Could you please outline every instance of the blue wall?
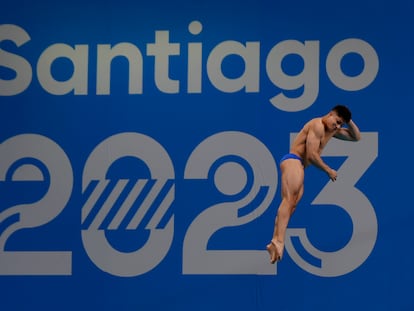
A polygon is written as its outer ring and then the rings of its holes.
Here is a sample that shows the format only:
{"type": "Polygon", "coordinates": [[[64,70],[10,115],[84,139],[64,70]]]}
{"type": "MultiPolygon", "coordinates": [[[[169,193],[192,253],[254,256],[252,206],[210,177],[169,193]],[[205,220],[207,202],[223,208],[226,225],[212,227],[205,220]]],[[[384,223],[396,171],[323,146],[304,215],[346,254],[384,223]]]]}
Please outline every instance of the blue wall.
{"type": "Polygon", "coordinates": [[[410,1],[351,1],[336,3],[329,1],[294,2],[284,1],[152,1],[145,3],[129,1],[74,1],[63,3],[52,1],[16,1],[1,5],[0,26],[0,291],[2,310],[257,310],[414,310],[414,270],[412,264],[414,237],[412,222],[414,211],[410,202],[412,168],[410,146],[414,41],[412,34],[414,6],[410,1]],[[271,266],[265,247],[272,235],[274,218],[280,199],[279,159],[287,152],[292,138],[308,119],[326,114],[335,104],[347,104],[363,134],[360,143],[331,141],[323,153],[324,160],[338,171],[338,182],[332,183],[323,172],[311,167],[306,170],[304,196],[290,223],[283,262],[271,266]]]}

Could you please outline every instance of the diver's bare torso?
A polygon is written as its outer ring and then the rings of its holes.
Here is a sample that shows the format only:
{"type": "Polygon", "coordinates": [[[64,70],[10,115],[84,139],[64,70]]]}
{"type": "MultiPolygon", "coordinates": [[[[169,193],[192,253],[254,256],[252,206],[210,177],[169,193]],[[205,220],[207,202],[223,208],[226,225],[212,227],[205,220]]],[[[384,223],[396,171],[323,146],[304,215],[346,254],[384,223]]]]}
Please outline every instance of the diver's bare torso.
{"type": "Polygon", "coordinates": [[[297,155],[304,160],[303,161],[304,167],[306,167],[310,164],[307,158],[306,149],[307,138],[308,139],[310,131],[318,132],[319,127],[319,132],[323,129],[323,135],[320,140],[319,150],[319,154],[320,154],[330,139],[334,136],[335,132],[327,132],[320,116],[319,118],[315,118],[306,123],[305,125],[298,134],[292,144],[289,152],[297,155]]]}

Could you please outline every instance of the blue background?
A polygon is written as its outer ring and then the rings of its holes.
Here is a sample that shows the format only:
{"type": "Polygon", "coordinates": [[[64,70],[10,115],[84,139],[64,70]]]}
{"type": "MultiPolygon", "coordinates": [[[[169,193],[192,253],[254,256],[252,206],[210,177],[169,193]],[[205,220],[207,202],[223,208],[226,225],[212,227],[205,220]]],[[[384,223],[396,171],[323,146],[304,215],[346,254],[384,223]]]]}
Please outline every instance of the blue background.
{"type": "MultiPolygon", "coordinates": [[[[72,276],[0,276],[1,310],[55,309],[66,310],[230,310],[414,310],[414,269],[412,263],[414,236],[412,221],[414,213],[410,199],[412,185],[411,136],[414,39],[412,34],[414,6],[411,1],[270,1],[129,1],[15,1],[1,4],[0,24],[16,24],[27,31],[32,39],[15,52],[27,59],[34,69],[40,55],[46,47],[56,43],[89,44],[89,78],[88,95],[50,95],[41,88],[34,72],[31,85],[22,94],[0,97],[0,141],[25,133],[35,133],[51,138],[66,152],[72,164],[74,183],[70,200],[62,213],[51,222],[41,227],[20,231],[11,237],[8,246],[15,250],[72,250],[72,276]],[[208,205],[209,187],[183,179],[186,162],[193,149],[205,138],[222,131],[241,131],[251,134],[264,143],[277,160],[288,150],[290,133],[298,131],[307,119],[324,114],[337,102],[349,105],[362,132],[377,132],[379,138],[377,159],[358,182],[358,186],[374,207],[378,222],[378,237],[374,248],[368,259],[357,269],[343,276],[328,278],[312,275],[295,264],[287,254],[277,268],[277,275],[182,275],[182,244],[188,227],[197,214],[208,205]],[[82,247],[80,212],[85,199],[82,190],[82,172],[88,156],[98,144],[109,136],[125,132],[138,132],[152,137],[166,149],[174,165],[176,177],[176,193],[173,209],[175,217],[174,239],[170,250],[162,262],[146,274],[133,277],[121,277],[108,274],[93,264],[82,247]],[[181,81],[179,94],[164,94],[154,84],[153,58],[144,56],[144,94],[127,95],[126,62],[117,61],[112,73],[111,96],[96,96],[96,45],[132,42],[145,54],[147,43],[153,43],[155,30],[170,30],[170,42],[181,42],[181,56],[170,62],[170,77],[181,81]],[[308,109],[296,112],[284,112],[271,105],[268,99],[279,92],[265,74],[265,56],[276,43],[291,40],[320,40],[320,81],[318,98],[308,109]],[[207,53],[217,44],[226,40],[259,41],[261,45],[260,91],[227,93],[218,90],[207,80],[205,64],[207,53]],[[347,38],[358,38],[369,42],[377,52],[380,61],[379,72],[374,82],[362,91],[350,92],[339,89],[329,81],[324,64],[329,51],[336,43],[347,38]],[[204,52],[202,93],[186,94],[186,42],[202,42],[204,52]],[[203,31],[197,37],[188,33],[188,25],[195,19],[203,23],[203,31]]],[[[323,173],[311,167],[307,172],[305,194],[291,223],[317,229],[318,239],[324,247],[330,247],[328,236],[335,231],[335,248],[345,244],[353,226],[339,211],[323,210],[315,215],[305,210],[326,181],[323,173]]],[[[263,249],[272,233],[274,217],[280,196],[279,186],[272,207],[253,222],[222,235],[213,247],[263,249]]],[[[10,207],[13,194],[15,200],[31,200],[30,193],[7,193],[2,186],[0,212],[10,207]]],[[[57,79],[69,79],[70,65],[63,60],[52,67],[57,79]]],[[[223,64],[223,72],[237,77],[243,64],[235,59],[223,64]]],[[[12,74],[2,66],[0,78],[9,80],[12,74]]],[[[350,75],[361,70],[356,59],[350,60],[357,68],[349,67],[350,75]]],[[[292,73],[302,65],[292,59],[292,73]]],[[[2,42],[0,48],[11,49],[12,45],[2,42]]]]}

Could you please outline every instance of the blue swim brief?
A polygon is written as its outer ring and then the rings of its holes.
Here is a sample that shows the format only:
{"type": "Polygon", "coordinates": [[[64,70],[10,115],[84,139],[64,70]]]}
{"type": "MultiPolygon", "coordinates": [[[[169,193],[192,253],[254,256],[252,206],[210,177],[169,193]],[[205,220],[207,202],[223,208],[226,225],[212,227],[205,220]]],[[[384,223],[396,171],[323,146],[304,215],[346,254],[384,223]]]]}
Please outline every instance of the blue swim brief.
{"type": "Polygon", "coordinates": [[[301,161],[302,165],[303,163],[303,161],[301,157],[297,156],[298,155],[291,153],[289,153],[285,155],[281,158],[280,163],[287,159],[295,159],[301,161]]]}

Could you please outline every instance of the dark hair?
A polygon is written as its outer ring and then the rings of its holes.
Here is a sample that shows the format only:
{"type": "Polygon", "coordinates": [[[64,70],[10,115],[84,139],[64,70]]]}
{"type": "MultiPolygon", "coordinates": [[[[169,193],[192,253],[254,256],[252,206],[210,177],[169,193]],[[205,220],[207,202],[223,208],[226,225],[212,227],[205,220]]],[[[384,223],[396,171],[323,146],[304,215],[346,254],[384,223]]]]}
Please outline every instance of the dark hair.
{"type": "Polygon", "coordinates": [[[332,111],[335,111],[339,117],[343,118],[346,123],[348,123],[351,119],[352,115],[350,110],[346,106],[342,105],[338,105],[333,108],[332,107],[332,111]]]}

